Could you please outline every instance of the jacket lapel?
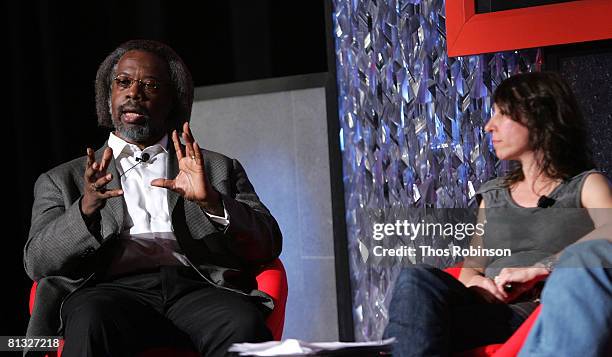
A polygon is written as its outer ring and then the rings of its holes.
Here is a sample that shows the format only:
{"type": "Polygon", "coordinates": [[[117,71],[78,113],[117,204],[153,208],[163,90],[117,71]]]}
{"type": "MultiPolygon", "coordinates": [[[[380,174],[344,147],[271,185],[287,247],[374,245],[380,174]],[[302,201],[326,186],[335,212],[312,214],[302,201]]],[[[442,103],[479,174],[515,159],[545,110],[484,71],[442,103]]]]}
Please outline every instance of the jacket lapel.
{"type": "MultiPolygon", "coordinates": [[[[169,136],[168,145],[167,168],[167,179],[175,179],[179,172],[178,161],[172,140],[169,136]]],[[[171,190],[167,189],[168,208],[171,218],[175,207],[180,196],[179,194],[171,190]]]]}

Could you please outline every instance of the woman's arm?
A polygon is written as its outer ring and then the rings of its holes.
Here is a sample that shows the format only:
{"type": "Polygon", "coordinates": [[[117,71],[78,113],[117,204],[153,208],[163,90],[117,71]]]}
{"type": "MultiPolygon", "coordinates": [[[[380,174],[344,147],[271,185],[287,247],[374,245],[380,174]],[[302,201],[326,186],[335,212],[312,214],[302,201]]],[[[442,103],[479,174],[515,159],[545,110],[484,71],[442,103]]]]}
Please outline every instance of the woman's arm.
{"type": "MultiPolygon", "coordinates": [[[[508,297],[504,290],[497,287],[493,280],[484,276],[484,270],[486,263],[486,257],[477,257],[467,256],[464,261],[458,280],[467,287],[476,291],[488,302],[498,302],[503,301],[508,297]]],[[[480,204],[477,219],[477,224],[484,224],[485,218],[485,202],[483,199],[480,204]]],[[[482,247],[483,243],[483,236],[476,234],[471,238],[470,245],[474,247],[482,247]]]]}
{"type": "Polygon", "coordinates": [[[605,239],[612,242],[612,188],[607,178],[603,175],[599,173],[593,173],[586,177],[581,194],[581,203],[587,210],[594,224],[595,229],[591,232],[579,239],[576,243],[596,239],[605,239]]]}

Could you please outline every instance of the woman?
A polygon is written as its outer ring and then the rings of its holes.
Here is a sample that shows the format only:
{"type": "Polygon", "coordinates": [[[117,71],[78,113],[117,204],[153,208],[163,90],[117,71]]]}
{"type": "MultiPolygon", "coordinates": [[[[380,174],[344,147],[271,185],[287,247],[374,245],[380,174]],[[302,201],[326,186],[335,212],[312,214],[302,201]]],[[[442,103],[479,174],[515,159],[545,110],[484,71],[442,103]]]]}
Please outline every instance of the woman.
{"type": "MultiPolygon", "coordinates": [[[[540,72],[515,75],[502,82],[493,94],[494,114],[484,128],[491,136],[496,155],[499,159],[516,161],[516,168],[507,176],[486,182],[478,191],[481,209],[479,219],[486,220],[484,237],[474,237],[472,243],[490,248],[510,248],[513,255],[484,261],[476,257],[466,257],[459,281],[438,269],[423,265],[404,269],[398,278],[390,309],[390,321],[385,332],[386,337],[394,336],[398,339],[393,356],[443,356],[487,344],[504,342],[538,305],[541,282],[551,274],[555,263],[585,266],[598,269],[597,274],[588,274],[570,279],[561,279],[551,287],[555,296],[573,291],[564,281],[572,281],[604,301],[611,296],[610,270],[601,268],[612,260],[612,220],[608,208],[612,208],[612,190],[605,176],[593,170],[586,146],[585,126],[575,98],[568,85],[557,74],[540,72]]],[[[542,310],[541,320],[549,321],[548,326],[540,326],[538,337],[530,337],[527,346],[534,355],[540,353],[542,333],[546,331],[549,344],[555,337],[555,321],[560,321],[558,314],[568,313],[575,306],[566,306],[555,309],[542,310]]],[[[605,339],[610,336],[606,323],[612,318],[609,303],[597,307],[604,317],[592,323],[603,331],[593,333],[582,344],[599,344],[594,350],[596,355],[606,349],[605,339]]],[[[556,305],[546,302],[548,283],[542,298],[545,307],[556,305]]],[[[568,338],[576,349],[578,336],[568,338]]],[[[561,299],[568,304],[581,298],[561,299]]],[[[551,276],[567,274],[561,270],[551,276]]]]}

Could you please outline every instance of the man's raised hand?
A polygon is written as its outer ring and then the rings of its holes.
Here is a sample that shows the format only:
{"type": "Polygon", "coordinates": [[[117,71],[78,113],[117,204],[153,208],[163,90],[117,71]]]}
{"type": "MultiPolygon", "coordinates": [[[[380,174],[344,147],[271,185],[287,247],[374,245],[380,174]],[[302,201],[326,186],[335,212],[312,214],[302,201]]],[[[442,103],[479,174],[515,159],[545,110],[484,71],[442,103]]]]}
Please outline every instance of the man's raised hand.
{"type": "Polygon", "coordinates": [[[95,157],[95,153],[93,149],[87,147],[87,161],[84,176],[83,198],[81,202],[81,212],[86,216],[91,216],[101,209],[105,204],[108,198],[120,196],[124,191],[120,189],[108,190],[104,188],[112,179],[112,173],[105,173],[112,158],[112,149],[108,147],[104,150],[101,162],[96,162],[95,157]]]}
{"type": "Polygon", "coordinates": [[[195,202],[209,213],[216,215],[223,215],[223,207],[221,203],[220,194],[213,188],[208,179],[205,170],[201,151],[199,145],[195,141],[190,131],[189,125],[186,121],[183,126],[183,131],[182,136],[185,143],[185,152],[184,152],[176,130],[173,131],[172,138],[179,166],[179,172],[175,179],[167,179],[159,178],[152,181],[150,185],[169,189],[181,195],[184,199],[195,202]]]}

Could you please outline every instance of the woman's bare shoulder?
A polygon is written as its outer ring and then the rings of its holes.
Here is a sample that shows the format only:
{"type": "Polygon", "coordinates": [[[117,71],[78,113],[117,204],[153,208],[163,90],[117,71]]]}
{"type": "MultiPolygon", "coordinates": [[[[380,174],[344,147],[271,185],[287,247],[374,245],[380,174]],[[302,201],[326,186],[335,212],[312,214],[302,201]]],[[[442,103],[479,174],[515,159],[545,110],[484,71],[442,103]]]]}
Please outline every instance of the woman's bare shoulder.
{"type": "Polygon", "coordinates": [[[599,172],[593,172],[588,174],[584,180],[584,183],[582,187],[581,196],[582,206],[586,208],[612,208],[612,186],[608,178],[603,174],[599,172]]]}

